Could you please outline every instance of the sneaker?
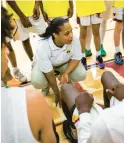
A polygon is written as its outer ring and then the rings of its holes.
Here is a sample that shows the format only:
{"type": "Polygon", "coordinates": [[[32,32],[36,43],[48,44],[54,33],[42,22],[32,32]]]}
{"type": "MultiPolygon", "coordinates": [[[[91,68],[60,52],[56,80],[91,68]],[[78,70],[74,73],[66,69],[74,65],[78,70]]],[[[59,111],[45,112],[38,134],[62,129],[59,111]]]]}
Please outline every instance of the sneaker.
{"type": "Polygon", "coordinates": [[[120,52],[116,53],[115,52],[114,59],[114,60],[116,64],[122,65],[123,63],[122,53],[120,52]]]}
{"type": "Polygon", "coordinates": [[[49,88],[49,86],[46,88],[42,89],[42,91],[41,91],[43,95],[47,96],[49,93],[50,86],[49,88]]]}
{"type": "Polygon", "coordinates": [[[65,137],[71,141],[71,143],[78,143],[77,138],[75,138],[73,134],[72,129],[68,121],[69,120],[65,120],[63,123],[63,130],[65,136],[67,136],[65,137]]]}
{"type": "Polygon", "coordinates": [[[22,83],[23,83],[27,82],[27,78],[21,73],[19,69],[17,70],[15,70],[17,71],[13,73],[15,78],[16,79],[20,81],[22,83]]]}
{"type": "Polygon", "coordinates": [[[4,82],[1,80],[1,87],[5,87],[6,86],[4,82]]]}
{"type": "Polygon", "coordinates": [[[85,49],[85,53],[86,57],[92,56],[92,54],[91,50],[89,50],[85,49]]]}
{"type": "Polygon", "coordinates": [[[61,75],[60,74],[60,72],[59,71],[55,69],[54,72],[55,76],[61,75]]]}
{"type": "Polygon", "coordinates": [[[87,62],[85,57],[82,57],[81,62],[86,70],[88,69],[87,62]]]}
{"type": "Polygon", "coordinates": [[[102,57],[106,56],[106,51],[104,49],[103,45],[101,43],[100,49],[101,55],[102,57]]]}
{"type": "Polygon", "coordinates": [[[105,62],[104,64],[103,60],[101,56],[100,56],[96,57],[96,58],[98,66],[100,69],[104,69],[105,67],[105,62]]]}

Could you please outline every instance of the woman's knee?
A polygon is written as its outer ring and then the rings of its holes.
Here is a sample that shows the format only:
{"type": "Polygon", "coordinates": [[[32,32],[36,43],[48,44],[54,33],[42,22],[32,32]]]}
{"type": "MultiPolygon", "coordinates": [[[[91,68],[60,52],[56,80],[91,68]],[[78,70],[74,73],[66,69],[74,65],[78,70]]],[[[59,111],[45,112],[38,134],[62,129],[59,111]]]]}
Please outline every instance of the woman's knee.
{"type": "Polygon", "coordinates": [[[86,71],[84,70],[83,72],[79,72],[78,70],[77,75],[76,81],[80,81],[85,80],[86,76],[86,71]]]}
{"type": "Polygon", "coordinates": [[[31,79],[31,84],[35,87],[33,88],[39,89],[43,89],[47,87],[48,85],[49,84],[44,84],[44,82],[42,80],[41,82],[37,80],[33,79],[31,79]]]}
{"type": "Polygon", "coordinates": [[[39,80],[38,78],[34,77],[32,78],[31,79],[31,84],[35,87],[33,88],[39,89],[43,89],[47,87],[48,87],[48,82],[47,81],[39,80]]]}
{"type": "Polygon", "coordinates": [[[45,76],[41,71],[36,71],[35,73],[35,70],[32,70],[31,77],[31,84],[37,89],[43,89],[47,87],[48,87],[48,82],[45,76]]]}
{"type": "Polygon", "coordinates": [[[73,71],[72,76],[73,81],[81,81],[85,79],[86,77],[86,71],[81,63],[80,63],[77,68],[73,71]]]}

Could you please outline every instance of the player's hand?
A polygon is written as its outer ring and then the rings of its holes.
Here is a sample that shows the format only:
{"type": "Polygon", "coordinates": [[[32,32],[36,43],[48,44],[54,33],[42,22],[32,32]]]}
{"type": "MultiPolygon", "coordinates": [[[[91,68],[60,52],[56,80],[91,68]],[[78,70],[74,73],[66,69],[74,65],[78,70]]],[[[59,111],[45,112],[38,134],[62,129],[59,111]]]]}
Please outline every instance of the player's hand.
{"type": "Polygon", "coordinates": [[[106,89],[106,92],[111,95],[118,99],[118,100],[122,101],[124,98],[124,85],[120,83],[118,84],[117,84],[111,89],[106,89]]]}
{"type": "Polygon", "coordinates": [[[34,20],[35,20],[39,19],[40,15],[39,5],[35,4],[33,11],[33,16],[34,20]]]}

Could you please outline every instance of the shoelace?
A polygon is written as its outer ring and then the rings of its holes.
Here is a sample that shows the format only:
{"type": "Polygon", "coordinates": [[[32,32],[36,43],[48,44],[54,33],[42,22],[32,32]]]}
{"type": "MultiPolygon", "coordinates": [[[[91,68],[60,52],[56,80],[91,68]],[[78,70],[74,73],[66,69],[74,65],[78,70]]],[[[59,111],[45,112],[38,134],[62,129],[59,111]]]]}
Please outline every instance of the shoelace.
{"type": "Polygon", "coordinates": [[[15,75],[20,78],[23,78],[24,76],[19,70],[15,75]]]}
{"type": "Polygon", "coordinates": [[[2,80],[1,82],[1,87],[4,87],[5,85],[5,84],[2,80]]]}

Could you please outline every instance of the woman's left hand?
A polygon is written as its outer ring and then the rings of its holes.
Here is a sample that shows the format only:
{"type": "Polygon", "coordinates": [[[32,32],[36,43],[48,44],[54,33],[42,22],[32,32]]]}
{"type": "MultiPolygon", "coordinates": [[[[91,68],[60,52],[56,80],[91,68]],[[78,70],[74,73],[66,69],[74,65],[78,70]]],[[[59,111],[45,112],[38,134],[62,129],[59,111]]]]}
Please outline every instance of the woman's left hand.
{"type": "Polygon", "coordinates": [[[64,72],[60,78],[60,84],[68,83],[68,74],[65,73],[64,72]]]}

